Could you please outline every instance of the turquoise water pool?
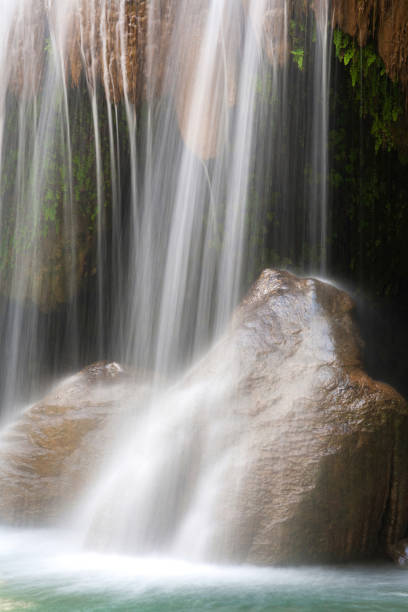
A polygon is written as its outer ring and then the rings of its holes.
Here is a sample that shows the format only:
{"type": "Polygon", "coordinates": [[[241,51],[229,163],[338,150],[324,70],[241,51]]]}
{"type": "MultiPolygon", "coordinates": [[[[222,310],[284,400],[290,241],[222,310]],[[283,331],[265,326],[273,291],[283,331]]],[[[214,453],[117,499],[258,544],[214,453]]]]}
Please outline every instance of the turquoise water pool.
{"type": "Polygon", "coordinates": [[[207,610],[234,611],[301,610],[327,610],[340,611],[353,610],[384,611],[408,610],[408,574],[389,565],[324,568],[280,568],[232,567],[197,564],[167,558],[121,556],[79,551],[75,540],[68,534],[46,531],[20,531],[0,530],[0,611],[17,611],[28,610],[45,612],[133,610],[146,612],[167,611],[183,612],[207,610]]]}

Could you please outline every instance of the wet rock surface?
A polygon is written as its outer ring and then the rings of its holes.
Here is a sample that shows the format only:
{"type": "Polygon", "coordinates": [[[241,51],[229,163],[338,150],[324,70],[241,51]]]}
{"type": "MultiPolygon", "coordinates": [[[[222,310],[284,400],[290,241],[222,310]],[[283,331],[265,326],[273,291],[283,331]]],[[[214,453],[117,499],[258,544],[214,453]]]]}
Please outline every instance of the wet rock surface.
{"type": "Polygon", "coordinates": [[[235,414],[246,416],[241,453],[246,454],[246,466],[237,492],[225,486],[224,509],[228,520],[214,539],[237,560],[257,563],[338,562],[369,557],[385,551],[404,535],[408,520],[408,412],[405,400],[387,385],[372,380],[361,369],[359,336],[352,319],[353,304],[348,295],[331,285],[312,279],[299,279],[289,273],[265,270],[236,313],[230,331],[200,366],[209,373],[215,370],[214,364],[225,363],[225,356],[235,353],[238,394],[235,399],[235,414]]]}
{"type": "Polygon", "coordinates": [[[99,362],[88,367],[61,383],[40,402],[25,411],[17,421],[3,431],[0,440],[0,520],[17,524],[31,524],[48,523],[67,510],[90,480],[93,470],[102,460],[110,435],[107,425],[117,412],[119,399],[125,400],[135,388],[129,382],[129,377],[120,366],[114,363],[99,362]]]}
{"type": "MultiPolygon", "coordinates": [[[[171,389],[172,403],[163,394],[155,413],[170,422],[151,444],[165,447],[153,485],[130,482],[133,466],[125,480],[135,499],[127,509],[121,496],[113,511],[103,499],[104,526],[130,522],[124,533],[136,532],[135,521],[142,524],[140,538],[148,542],[160,527],[165,533],[167,552],[192,551],[201,559],[269,564],[344,562],[393,552],[395,544],[405,536],[408,523],[408,409],[405,400],[388,385],[373,381],[363,372],[360,359],[360,340],[352,318],[353,303],[348,295],[333,286],[314,279],[300,279],[287,272],[265,270],[237,310],[225,334],[201,360],[171,389]],[[181,402],[187,402],[185,412],[180,410],[181,402]],[[171,421],[171,411],[178,415],[171,421]]],[[[35,523],[54,519],[77,499],[92,480],[93,470],[101,462],[115,428],[110,425],[127,403],[137,404],[139,389],[134,379],[115,364],[96,364],[65,381],[42,401],[26,411],[16,423],[3,432],[0,447],[0,520],[35,523]]],[[[121,485],[111,491],[116,500],[121,485]]],[[[152,448],[152,460],[160,449],[152,448]]],[[[98,519],[91,530],[98,532],[98,519]]],[[[139,432],[139,444],[146,438],[139,432]]]]}

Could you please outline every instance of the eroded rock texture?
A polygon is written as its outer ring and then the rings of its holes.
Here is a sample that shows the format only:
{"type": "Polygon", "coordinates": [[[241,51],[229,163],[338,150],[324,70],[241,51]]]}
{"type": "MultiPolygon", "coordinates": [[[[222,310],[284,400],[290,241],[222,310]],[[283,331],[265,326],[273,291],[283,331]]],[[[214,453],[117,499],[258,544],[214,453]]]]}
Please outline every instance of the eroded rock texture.
{"type": "Polygon", "coordinates": [[[349,35],[358,38],[360,46],[364,46],[369,38],[377,40],[379,54],[383,60],[388,74],[394,80],[400,81],[407,94],[408,92],[408,3],[400,0],[333,0],[333,23],[349,35]]]}

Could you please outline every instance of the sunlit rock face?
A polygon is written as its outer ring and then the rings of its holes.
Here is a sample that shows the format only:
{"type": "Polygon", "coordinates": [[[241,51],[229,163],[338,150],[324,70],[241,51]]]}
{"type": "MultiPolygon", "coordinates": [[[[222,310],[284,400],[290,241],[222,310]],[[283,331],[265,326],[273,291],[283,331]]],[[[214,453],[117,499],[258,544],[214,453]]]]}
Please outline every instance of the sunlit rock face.
{"type": "Polygon", "coordinates": [[[352,300],[342,291],[318,280],[297,278],[290,273],[266,270],[236,311],[227,331],[206,355],[172,387],[154,391],[155,399],[116,365],[97,364],[66,381],[41,402],[29,410],[3,436],[0,459],[0,516],[16,522],[38,522],[58,517],[76,502],[76,521],[87,525],[87,542],[113,550],[152,551],[203,560],[278,564],[348,561],[384,553],[404,536],[408,520],[408,445],[408,410],[405,401],[389,386],[373,381],[361,370],[360,341],[352,319],[352,300]],[[94,477],[96,465],[106,465],[94,477]],[[128,419],[131,405],[136,416],[128,419]]]}
{"type": "Polygon", "coordinates": [[[370,556],[385,549],[405,533],[408,509],[407,449],[408,415],[406,403],[392,388],[370,379],[362,370],[360,358],[360,341],[352,320],[352,301],[346,294],[332,286],[312,279],[299,279],[288,273],[266,270],[236,313],[231,332],[208,360],[220,360],[232,342],[239,358],[237,412],[249,415],[246,439],[247,467],[242,477],[233,512],[223,508],[229,522],[223,535],[238,559],[259,563],[277,563],[341,561],[370,556]]]}

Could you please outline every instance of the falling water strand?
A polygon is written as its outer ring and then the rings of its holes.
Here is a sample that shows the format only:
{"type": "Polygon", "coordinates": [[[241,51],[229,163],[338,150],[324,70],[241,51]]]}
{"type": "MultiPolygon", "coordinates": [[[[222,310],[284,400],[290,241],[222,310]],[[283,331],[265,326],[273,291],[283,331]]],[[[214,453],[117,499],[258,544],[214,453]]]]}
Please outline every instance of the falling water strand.
{"type": "Polygon", "coordinates": [[[74,521],[85,540],[115,549],[126,548],[136,551],[164,550],[200,558],[213,555],[219,535],[216,529],[222,484],[227,478],[230,505],[239,489],[246,450],[236,442],[246,423],[234,402],[236,354],[224,355],[214,389],[189,381],[191,368],[200,368],[200,358],[222,335],[241,296],[264,263],[285,265],[285,261],[308,268],[325,270],[327,215],[327,154],[329,49],[328,2],[315,2],[317,36],[306,76],[294,62],[289,41],[293,4],[287,0],[149,0],[130,3],[126,0],[20,0],[13,3],[0,0],[0,147],[0,208],[1,234],[0,291],[0,357],[4,367],[0,377],[1,414],[16,415],[21,404],[34,401],[57,376],[100,358],[116,358],[150,379],[149,390],[120,409],[103,466],[75,512],[74,521]],[[194,546],[188,543],[199,530],[194,546]]]}

